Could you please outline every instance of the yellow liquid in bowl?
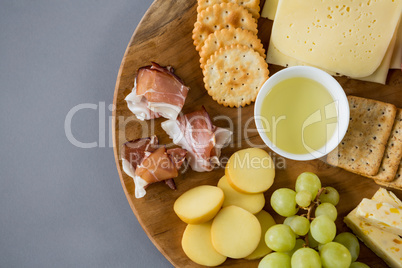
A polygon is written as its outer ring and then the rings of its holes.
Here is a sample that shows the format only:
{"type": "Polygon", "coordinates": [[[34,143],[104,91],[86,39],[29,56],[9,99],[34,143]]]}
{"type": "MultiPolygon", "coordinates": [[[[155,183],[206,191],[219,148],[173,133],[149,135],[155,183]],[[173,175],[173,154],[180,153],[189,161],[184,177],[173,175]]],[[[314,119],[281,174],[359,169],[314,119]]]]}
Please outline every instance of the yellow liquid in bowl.
{"type": "Polygon", "coordinates": [[[334,134],[338,120],[337,115],[336,104],[333,98],[323,85],[311,79],[301,77],[297,77],[282,81],[275,85],[263,100],[261,112],[261,118],[265,133],[274,145],[280,149],[293,154],[305,154],[316,151],[323,147],[334,134]]]}

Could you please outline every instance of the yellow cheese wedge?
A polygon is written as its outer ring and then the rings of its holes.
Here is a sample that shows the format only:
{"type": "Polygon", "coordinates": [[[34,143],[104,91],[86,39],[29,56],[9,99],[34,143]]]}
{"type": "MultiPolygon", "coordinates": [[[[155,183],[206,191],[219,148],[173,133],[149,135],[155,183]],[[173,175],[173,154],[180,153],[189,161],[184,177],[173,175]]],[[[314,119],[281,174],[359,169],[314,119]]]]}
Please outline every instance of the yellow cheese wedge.
{"type": "Polygon", "coordinates": [[[257,247],[252,254],[248,256],[244,258],[250,260],[258,259],[263,257],[272,251],[266,244],[265,241],[265,234],[268,229],[272,226],[276,224],[275,221],[271,215],[267,212],[263,210],[262,210],[257,214],[255,215],[257,218],[261,226],[261,231],[262,229],[260,241],[257,247]]]}
{"type": "Polygon", "coordinates": [[[261,236],[261,227],[257,217],[242,208],[235,206],[230,206],[220,210],[214,219],[212,223],[211,233],[212,243],[214,247],[220,254],[236,259],[245,257],[251,254],[258,246],[261,236]]]}
{"type": "Polygon", "coordinates": [[[183,250],[188,257],[193,261],[198,264],[206,266],[217,266],[221,264],[226,260],[226,256],[222,255],[215,250],[212,244],[211,237],[211,226],[212,222],[209,222],[201,224],[194,225],[188,224],[183,234],[182,241],[182,246],[183,250]]]}
{"type": "Polygon", "coordinates": [[[271,37],[273,43],[283,54],[324,69],[351,77],[365,77],[371,75],[380,65],[388,48],[401,16],[402,1],[386,1],[364,0],[346,1],[342,2],[333,0],[329,1],[315,0],[281,0],[278,5],[273,26],[271,37]]]}
{"type": "MultiPolygon", "coordinates": [[[[363,81],[375,82],[378,83],[385,84],[389,68],[390,68],[390,62],[393,56],[396,39],[396,34],[395,32],[385,55],[380,65],[374,73],[366,77],[350,77],[353,79],[357,79],[363,81]]],[[[285,67],[298,66],[307,66],[318,67],[311,64],[308,64],[300,60],[291,57],[284,54],[277,49],[271,41],[270,41],[267,53],[266,61],[270,64],[273,64],[285,67]]],[[[320,68],[325,71],[331,75],[336,76],[343,75],[340,73],[336,73],[320,68]]]]}
{"type": "Polygon", "coordinates": [[[402,207],[396,207],[388,203],[379,202],[370,199],[364,198],[358,206],[356,212],[358,217],[364,221],[376,227],[385,231],[393,233],[397,235],[402,235],[402,207]]]}
{"type": "Polygon", "coordinates": [[[255,214],[261,211],[265,204],[265,198],[263,193],[251,194],[242,193],[237,191],[231,187],[224,175],[219,181],[217,187],[221,188],[224,193],[224,198],[223,207],[228,207],[226,206],[234,205],[245,209],[251,213],[255,214]]]}
{"type": "MultiPolygon", "coordinates": [[[[396,268],[402,268],[402,239],[397,235],[384,231],[373,226],[358,217],[356,213],[357,209],[356,208],[348,214],[344,219],[344,221],[347,225],[358,237],[361,240],[376,254],[381,258],[391,267],[396,268]]],[[[391,192],[389,192],[383,188],[380,188],[371,199],[375,201],[388,203],[397,206],[401,206],[402,202],[391,192]]]]}
{"type": "Polygon", "coordinates": [[[279,0],[266,0],[262,10],[261,13],[261,17],[267,18],[271,20],[274,20],[278,4],[279,0]]]}

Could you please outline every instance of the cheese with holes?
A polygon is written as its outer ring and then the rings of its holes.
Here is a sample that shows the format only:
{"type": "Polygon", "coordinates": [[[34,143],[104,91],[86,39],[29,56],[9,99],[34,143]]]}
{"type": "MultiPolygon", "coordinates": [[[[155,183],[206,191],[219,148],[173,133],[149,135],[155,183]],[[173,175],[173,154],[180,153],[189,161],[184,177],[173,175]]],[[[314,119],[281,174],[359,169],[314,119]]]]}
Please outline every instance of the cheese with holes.
{"type": "MultiPolygon", "coordinates": [[[[385,55],[380,65],[374,73],[368,76],[364,77],[350,77],[350,78],[359,80],[364,81],[374,82],[378,83],[385,84],[391,60],[395,53],[396,39],[396,33],[394,33],[393,39],[392,39],[385,55]]],[[[309,66],[318,67],[311,64],[309,64],[286,55],[282,53],[273,45],[272,41],[270,41],[267,53],[266,59],[267,63],[272,64],[278,65],[286,67],[297,66],[309,66]]],[[[331,72],[331,71],[320,68],[334,76],[338,76],[342,74],[339,73],[331,72]]]]}
{"type": "MultiPolygon", "coordinates": [[[[363,219],[359,218],[356,212],[358,208],[356,208],[348,214],[344,219],[344,221],[347,225],[358,237],[361,240],[377,255],[381,258],[391,267],[396,268],[402,268],[402,238],[395,234],[379,229],[364,221],[363,219]]],[[[402,202],[391,192],[389,192],[383,188],[380,188],[371,199],[377,202],[388,203],[397,207],[402,206],[402,202]]]]}
{"type": "Polygon", "coordinates": [[[364,198],[358,206],[356,212],[358,217],[364,221],[376,227],[385,231],[393,233],[398,235],[402,235],[402,206],[396,207],[388,203],[377,202],[377,201],[365,198],[364,198]]]}
{"type": "Polygon", "coordinates": [[[331,0],[326,1],[318,0],[280,0],[278,5],[272,30],[271,38],[274,46],[284,54],[296,59],[330,71],[353,77],[363,77],[371,75],[380,65],[385,55],[397,26],[401,15],[402,5],[402,0],[345,0],[341,1],[331,0]]]}

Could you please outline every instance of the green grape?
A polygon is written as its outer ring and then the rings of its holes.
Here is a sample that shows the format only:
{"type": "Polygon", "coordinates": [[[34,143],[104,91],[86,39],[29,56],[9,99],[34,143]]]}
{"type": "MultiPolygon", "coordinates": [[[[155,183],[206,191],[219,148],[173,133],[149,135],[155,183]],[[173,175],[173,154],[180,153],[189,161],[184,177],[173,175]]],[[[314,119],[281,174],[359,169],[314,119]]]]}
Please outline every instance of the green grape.
{"type": "Polygon", "coordinates": [[[296,251],[301,248],[303,248],[304,244],[305,246],[305,242],[304,240],[299,238],[300,239],[296,239],[296,243],[294,248],[290,251],[284,253],[288,254],[291,257],[294,253],[296,251]]]}
{"type": "Polygon", "coordinates": [[[312,195],[309,191],[303,190],[299,191],[301,192],[297,192],[295,199],[297,204],[301,207],[305,207],[304,208],[308,207],[311,203],[312,199],[312,195]]]}
{"type": "Polygon", "coordinates": [[[370,268],[369,266],[363,263],[359,262],[352,262],[349,268],[370,268]]]}
{"type": "Polygon", "coordinates": [[[351,263],[351,255],[349,251],[346,247],[339,243],[335,242],[330,242],[326,244],[325,244],[321,250],[320,252],[321,260],[322,264],[324,268],[349,268],[349,267],[351,263]]]}
{"type": "Polygon", "coordinates": [[[294,248],[296,241],[296,236],[295,234],[289,226],[282,224],[277,224],[269,228],[265,234],[265,241],[267,246],[271,249],[278,252],[284,252],[292,250],[294,248]]]}
{"type": "Polygon", "coordinates": [[[310,225],[311,234],[316,241],[322,244],[325,244],[331,242],[334,238],[336,234],[336,226],[334,222],[329,217],[325,215],[320,215],[313,220],[310,225]]]}
{"type": "Polygon", "coordinates": [[[306,218],[301,216],[295,215],[290,222],[289,225],[296,235],[305,236],[308,232],[310,228],[310,221],[306,218]]]}
{"type": "Polygon", "coordinates": [[[308,237],[309,247],[312,248],[318,248],[319,244],[313,237],[311,233],[311,227],[310,230],[308,233],[308,237]]]}
{"type": "Polygon", "coordinates": [[[291,260],[291,267],[294,268],[321,268],[321,260],[319,254],[314,249],[308,248],[302,248],[300,249],[299,249],[292,255],[291,260]]]}
{"type": "Polygon", "coordinates": [[[290,226],[290,222],[298,215],[294,215],[286,218],[285,219],[283,223],[284,224],[290,226]]]}
{"type": "Polygon", "coordinates": [[[329,217],[332,221],[335,221],[337,217],[337,210],[335,206],[333,204],[329,203],[322,203],[316,208],[315,212],[315,216],[317,217],[321,215],[325,215],[329,217]]]}
{"type": "Polygon", "coordinates": [[[356,261],[359,255],[360,251],[360,245],[358,240],[355,235],[349,232],[344,232],[339,234],[335,237],[334,242],[337,242],[343,245],[348,249],[350,253],[352,258],[352,262],[356,261]]]}
{"type": "Polygon", "coordinates": [[[322,203],[326,202],[329,203],[333,204],[335,206],[338,204],[339,200],[339,194],[337,190],[335,188],[331,187],[325,187],[325,190],[321,193],[319,198],[322,203]]]}
{"type": "Polygon", "coordinates": [[[296,183],[295,188],[296,192],[301,192],[299,191],[305,190],[311,193],[312,195],[312,200],[314,200],[318,192],[321,188],[321,182],[317,175],[311,172],[304,172],[300,174],[296,180],[296,183]]]}
{"type": "Polygon", "coordinates": [[[278,268],[276,267],[290,268],[291,266],[291,260],[290,256],[284,253],[280,252],[274,252],[265,256],[260,262],[258,266],[258,268],[278,268]]]}
{"type": "Polygon", "coordinates": [[[297,208],[295,199],[296,193],[296,192],[290,189],[286,188],[280,188],[275,191],[272,195],[270,200],[272,208],[280,215],[286,217],[292,216],[296,214],[298,209],[297,208]]]}

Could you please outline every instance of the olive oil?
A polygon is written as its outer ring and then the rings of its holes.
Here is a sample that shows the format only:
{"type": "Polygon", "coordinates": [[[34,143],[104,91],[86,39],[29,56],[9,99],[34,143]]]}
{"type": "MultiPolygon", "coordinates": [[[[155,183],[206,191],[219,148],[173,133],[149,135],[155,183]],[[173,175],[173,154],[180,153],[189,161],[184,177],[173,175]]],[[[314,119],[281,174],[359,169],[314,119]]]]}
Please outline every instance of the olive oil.
{"type": "Polygon", "coordinates": [[[293,154],[305,154],[316,151],[323,147],[335,132],[337,120],[337,112],[336,103],[331,95],[323,85],[311,79],[302,77],[295,77],[280,82],[272,88],[263,101],[261,112],[261,117],[265,133],[274,145],[280,149],[293,154]]]}

